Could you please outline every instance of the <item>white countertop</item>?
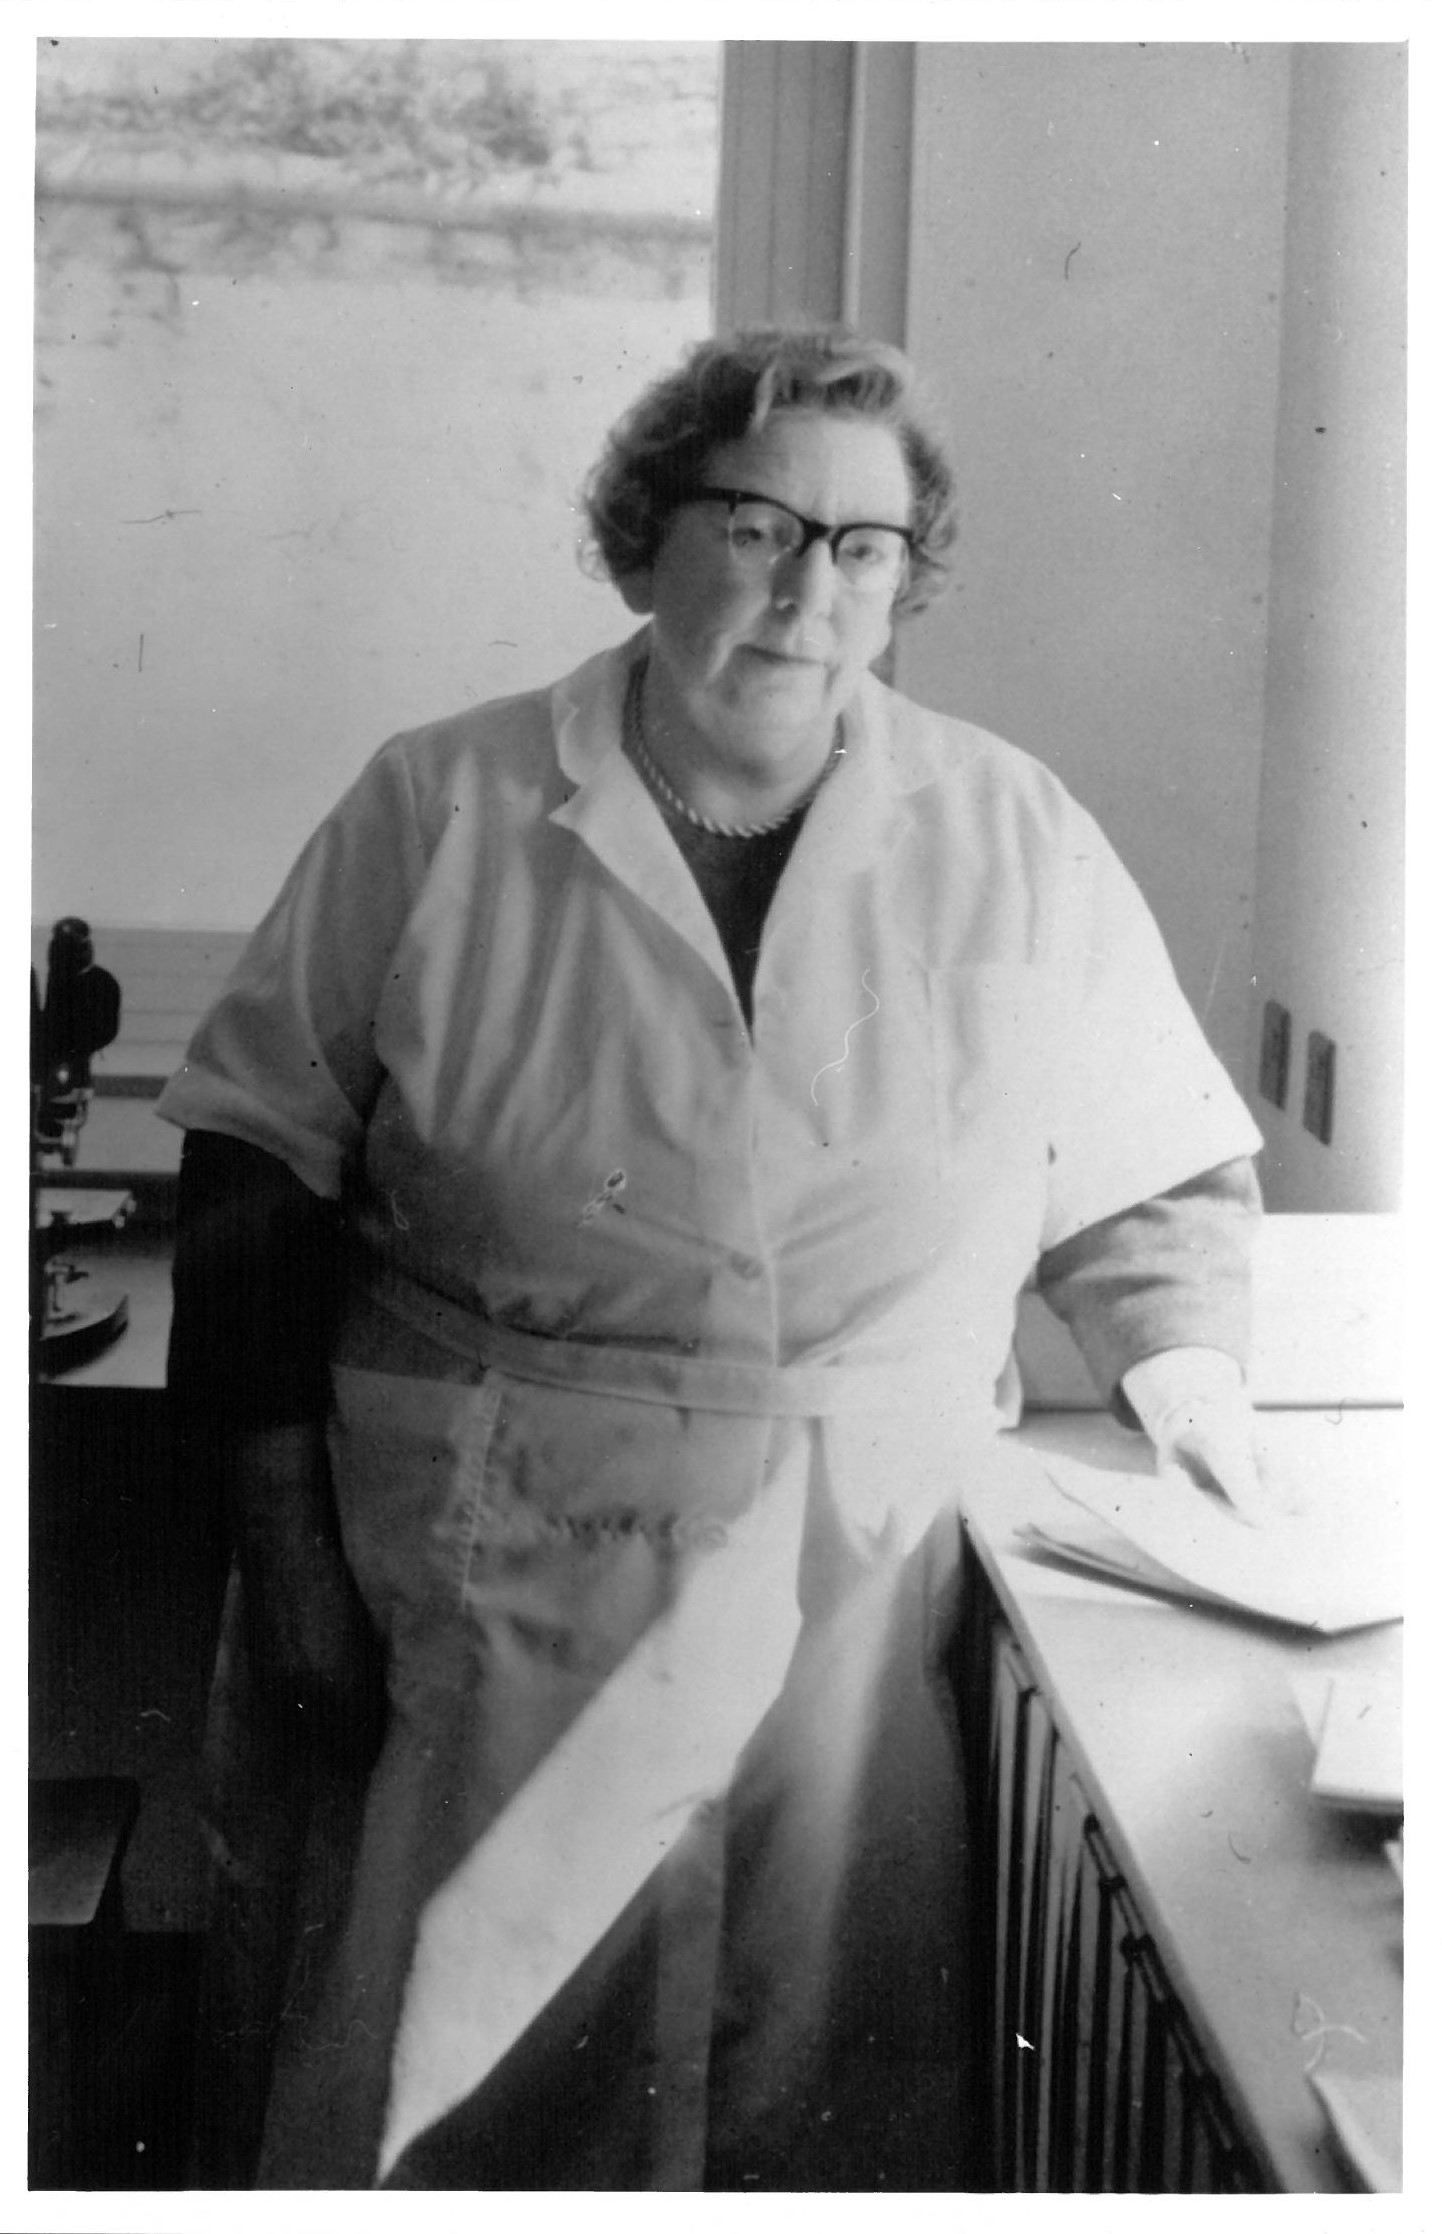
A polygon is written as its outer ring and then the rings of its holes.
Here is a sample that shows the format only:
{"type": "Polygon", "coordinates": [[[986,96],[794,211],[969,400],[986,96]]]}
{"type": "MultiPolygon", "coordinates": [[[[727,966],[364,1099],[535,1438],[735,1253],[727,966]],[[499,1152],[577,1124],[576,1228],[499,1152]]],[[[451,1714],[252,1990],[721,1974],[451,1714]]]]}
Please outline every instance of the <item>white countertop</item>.
{"type": "MultiPolygon", "coordinates": [[[[1293,1686],[1306,1673],[1384,1669],[1401,1658],[1400,1623],[1326,1638],[1164,1601],[1051,1566],[1026,1551],[1015,1531],[1049,1495],[1037,1465],[1051,1451],[1146,1473],[1147,1447],[1100,1414],[1054,1414],[1030,1419],[967,1499],[967,1525],[1179,1995],[1251,2144],[1289,2191],[1333,2190],[1340,2178],[1309,2073],[1379,2078],[1400,2088],[1402,1889],[1382,1850],[1384,1825],[1327,1807],[1308,1792],[1313,1750],[1293,1686]]],[[[1262,1426],[1273,1459],[1326,1496],[1362,1497],[1400,1560],[1404,1452],[1399,1410],[1268,1412],[1262,1426]]]]}

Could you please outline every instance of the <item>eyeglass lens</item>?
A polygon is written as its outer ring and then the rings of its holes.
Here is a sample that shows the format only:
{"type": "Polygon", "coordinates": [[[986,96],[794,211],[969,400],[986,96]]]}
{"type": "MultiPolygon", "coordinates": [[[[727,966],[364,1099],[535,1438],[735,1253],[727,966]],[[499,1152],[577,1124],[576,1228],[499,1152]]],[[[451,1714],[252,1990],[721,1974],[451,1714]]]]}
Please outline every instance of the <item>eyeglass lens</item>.
{"type": "MultiPolygon", "coordinates": [[[[783,558],[794,556],[811,540],[801,520],[780,506],[759,500],[736,503],[729,514],[728,537],[732,554],[741,566],[765,573],[783,558]]],[[[880,526],[855,526],[828,538],[838,572],[850,586],[880,593],[890,592],[898,585],[908,554],[906,537],[899,531],[880,526]]]]}

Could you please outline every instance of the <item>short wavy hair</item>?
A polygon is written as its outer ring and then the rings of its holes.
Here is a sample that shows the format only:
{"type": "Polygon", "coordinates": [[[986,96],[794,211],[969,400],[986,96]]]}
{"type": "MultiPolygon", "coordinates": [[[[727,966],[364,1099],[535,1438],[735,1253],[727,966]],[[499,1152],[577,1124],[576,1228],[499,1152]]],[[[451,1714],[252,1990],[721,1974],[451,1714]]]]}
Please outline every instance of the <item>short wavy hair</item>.
{"type": "Polygon", "coordinates": [[[614,427],[584,489],[591,566],[617,583],[654,565],[670,517],[705,478],[709,456],[716,448],[759,430],[777,410],[804,409],[874,419],[895,434],[911,481],[913,553],[908,579],[895,604],[898,615],[919,611],[933,599],[948,571],[947,555],[956,533],[955,481],[943,448],[918,408],[914,370],[901,351],[838,326],[750,329],[695,345],[677,369],[654,382],[614,427]]]}

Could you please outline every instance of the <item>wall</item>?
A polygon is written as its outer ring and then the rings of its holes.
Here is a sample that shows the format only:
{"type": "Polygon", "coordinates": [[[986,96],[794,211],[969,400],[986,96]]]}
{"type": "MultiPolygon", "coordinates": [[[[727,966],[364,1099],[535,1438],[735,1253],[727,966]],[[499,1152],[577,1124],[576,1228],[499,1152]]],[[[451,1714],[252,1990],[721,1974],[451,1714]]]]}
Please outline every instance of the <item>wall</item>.
{"type": "Polygon", "coordinates": [[[708,327],[718,59],[715,47],[509,42],[499,76],[485,42],[306,42],[81,40],[42,48],[38,308],[35,917],[75,912],[109,926],[247,929],[266,905],[303,836],[385,735],[476,700],[548,680],[632,625],[614,595],[578,569],[576,492],[608,426],[648,377],[708,327]]]}
{"type": "Polygon", "coordinates": [[[954,439],[963,496],[958,591],[902,636],[897,678],[912,695],[990,726],[1043,758],[1098,815],[1155,907],[1186,991],[1237,1078],[1246,1070],[1257,805],[1264,724],[1272,466],[1277,396],[1289,51],[1219,45],[924,45],[917,47],[908,337],[954,439]]]}
{"type": "Polygon", "coordinates": [[[1292,1084],[1284,1112],[1253,1098],[1268,1143],[1261,1172],[1274,1209],[1379,1210],[1397,1206],[1401,1156],[1403,653],[1405,51],[1389,46],[1299,47],[1293,97],[1265,746],[1260,818],[1255,1002],[1278,999],[1292,1012],[1292,1084]],[[1326,1147],[1300,1126],[1305,1039],[1315,1029],[1338,1046],[1333,1141],[1326,1147]]]}

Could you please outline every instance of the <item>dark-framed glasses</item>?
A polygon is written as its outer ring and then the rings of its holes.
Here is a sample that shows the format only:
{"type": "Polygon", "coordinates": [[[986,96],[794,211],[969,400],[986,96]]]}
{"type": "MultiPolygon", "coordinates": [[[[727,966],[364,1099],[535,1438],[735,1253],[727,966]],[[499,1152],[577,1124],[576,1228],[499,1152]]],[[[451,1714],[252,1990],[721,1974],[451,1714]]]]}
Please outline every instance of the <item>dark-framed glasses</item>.
{"type": "Polygon", "coordinates": [[[733,562],[741,572],[758,580],[765,579],[782,559],[800,559],[816,542],[825,542],[842,581],[851,589],[869,596],[895,596],[906,580],[913,540],[910,531],[890,523],[848,522],[833,526],[801,514],[778,500],[738,489],[706,486],[695,491],[692,501],[716,502],[727,506],[727,538],[733,562]]]}

